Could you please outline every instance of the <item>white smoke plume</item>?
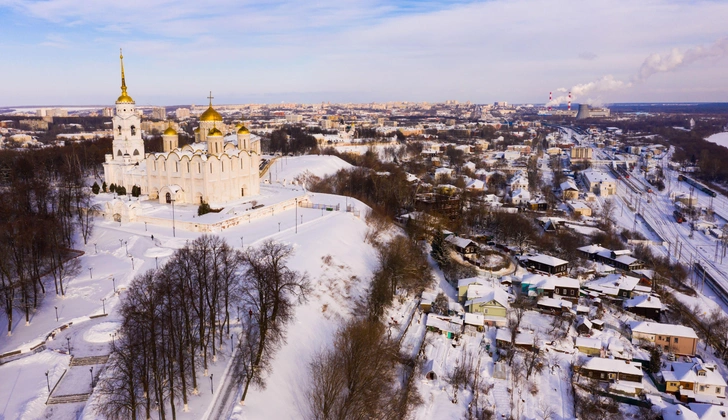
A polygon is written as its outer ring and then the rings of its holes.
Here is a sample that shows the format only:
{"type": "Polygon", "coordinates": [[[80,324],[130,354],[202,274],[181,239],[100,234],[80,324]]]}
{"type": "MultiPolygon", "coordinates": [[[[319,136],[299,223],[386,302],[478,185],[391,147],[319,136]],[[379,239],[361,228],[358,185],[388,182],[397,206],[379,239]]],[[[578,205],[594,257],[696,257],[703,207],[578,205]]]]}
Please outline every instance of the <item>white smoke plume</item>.
{"type": "Polygon", "coordinates": [[[643,82],[654,74],[662,72],[668,72],[683,66],[688,65],[696,61],[707,58],[719,58],[728,55],[728,37],[719,40],[707,47],[701,46],[695,47],[682,52],[677,49],[673,49],[669,54],[659,54],[655,53],[648,56],[642,64],[634,80],[643,82]]]}
{"type": "MultiPolygon", "coordinates": [[[[656,73],[667,72],[703,59],[728,57],[728,37],[719,40],[709,46],[699,46],[682,51],[674,48],[669,54],[661,54],[653,53],[644,60],[637,74],[633,77],[631,82],[626,82],[616,79],[609,74],[596,81],[577,85],[571,88],[572,102],[587,103],[593,105],[601,102],[600,95],[602,93],[630,87],[635,83],[642,83],[656,73]]],[[[567,103],[569,94],[562,94],[548,102],[545,106],[556,106],[567,103]]],[[[568,89],[560,88],[556,92],[566,93],[568,89]]]]}
{"type": "MultiPolygon", "coordinates": [[[[607,75],[596,81],[576,85],[571,88],[572,102],[580,102],[593,104],[600,101],[599,96],[601,93],[615,90],[630,87],[632,83],[627,83],[616,79],[611,75],[607,75]]],[[[563,94],[549,101],[546,106],[556,106],[568,102],[568,94],[564,95],[563,94]]],[[[561,88],[556,91],[563,92],[567,92],[566,89],[561,88]]]]}

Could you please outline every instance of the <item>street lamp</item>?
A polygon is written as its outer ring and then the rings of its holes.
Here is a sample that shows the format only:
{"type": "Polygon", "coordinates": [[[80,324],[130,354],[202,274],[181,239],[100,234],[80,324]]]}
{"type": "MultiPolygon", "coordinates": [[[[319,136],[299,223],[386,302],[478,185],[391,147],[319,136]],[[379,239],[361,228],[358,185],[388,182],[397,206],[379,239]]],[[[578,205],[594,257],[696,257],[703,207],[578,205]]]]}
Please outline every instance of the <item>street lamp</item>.
{"type": "Polygon", "coordinates": [[[144,223],[145,227],[145,231],[147,231],[147,222],[145,221],[144,223]]]}
{"type": "Polygon", "coordinates": [[[172,208],[173,224],[173,237],[176,237],[175,224],[175,217],[174,206],[175,200],[173,199],[171,199],[172,208]]]}
{"type": "Polygon", "coordinates": [[[124,241],[125,248],[127,255],[129,254],[128,249],[128,241],[124,241]]]}
{"type": "Polygon", "coordinates": [[[241,236],[241,248],[245,247],[244,246],[244,236],[241,236]]]}
{"type": "Polygon", "coordinates": [[[57,323],[59,319],[58,314],[58,310],[57,306],[53,307],[55,308],[56,319],[57,323]]]}
{"type": "Polygon", "coordinates": [[[95,251],[96,255],[97,253],[97,243],[94,243],[95,251]]]}
{"type": "Polygon", "coordinates": [[[120,249],[123,245],[123,239],[119,239],[120,243],[120,249]]]}
{"type": "Polygon", "coordinates": [[[158,268],[158,257],[155,257],[155,263],[157,270],[158,268]]]}
{"type": "Polygon", "coordinates": [[[49,375],[49,371],[46,371],[45,374],[47,381],[48,392],[50,393],[49,375]]]}
{"type": "Polygon", "coordinates": [[[211,372],[210,376],[211,386],[211,394],[214,394],[213,383],[213,375],[211,372]]]}
{"type": "Polygon", "coordinates": [[[278,222],[278,232],[280,232],[280,228],[281,222],[278,222]]]}
{"type": "Polygon", "coordinates": [[[233,342],[234,333],[230,335],[231,343],[231,354],[233,353],[234,349],[234,340],[233,342]]]}
{"type": "Polygon", "coordinates": [[[105,302],[106,298],[101,298],[103,310],[103,313],[106,314],[105,309],[105,302]]]}
{"type": "Polygon", "coordinates": [[[113,284],[114,293],[116,293],[115,281],[115,277],[112,277],[112,286],[113,284]]]}
{"type": "Polygon", "coordinates": [[[295,218],[294,222],[296,222],[295,234],[296,232],[297,234],[297,227],[298,215],[297,210],[298,206],[297,201],[297,197],[295,200],[295,218]]]}
{"type": "Polygon", "coordinates": [[[70,341],[70,337],[67,336],[66,338],[67,342],[69,355],[72,356],[71,352],[70,341]]]}
{"type": "Polygon", "coordinates": [[[92,279],[92,267],[88,267],[88,268],[90,275],[90,279],[92,279]]]}
{"type": "Polygon", "coordinates": [[[112,339],[112,348],[116,347],[115,346],[115,334],[117,333],[111,333],[109,334],[112,339]]]}
{"type": "Polygon", "coordinates": [[[131,257],[131,262],[133,271],[134,269],[134,259],[132,255],[131,257]]]}
{"type": "Polygon", "coordinates": [[[91,387],[95,386],[94,385],[94,384],[93,367],[94,366],[90,367],[91,381],[91,387]]]}

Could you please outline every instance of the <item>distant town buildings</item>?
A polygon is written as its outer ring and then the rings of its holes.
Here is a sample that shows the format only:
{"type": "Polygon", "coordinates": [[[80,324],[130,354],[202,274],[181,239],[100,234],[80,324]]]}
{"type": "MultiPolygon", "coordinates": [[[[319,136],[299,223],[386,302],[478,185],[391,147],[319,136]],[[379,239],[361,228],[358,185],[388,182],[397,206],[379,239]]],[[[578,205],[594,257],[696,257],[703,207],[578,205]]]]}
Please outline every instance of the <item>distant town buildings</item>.
{"type": "Polygon", "coordinates": [[[182,120],[185,119],[190,118],[190,109],[188,108],[179,108],[175,110],[175,115],[178,120],[182,120]]]}
{"type": "Polygon", "coordinates": [[[157,120],[165,120],[166,118],[166,108],[164,107],[153,107],[152,110],[151,114],[151,118],[157,120]]]}

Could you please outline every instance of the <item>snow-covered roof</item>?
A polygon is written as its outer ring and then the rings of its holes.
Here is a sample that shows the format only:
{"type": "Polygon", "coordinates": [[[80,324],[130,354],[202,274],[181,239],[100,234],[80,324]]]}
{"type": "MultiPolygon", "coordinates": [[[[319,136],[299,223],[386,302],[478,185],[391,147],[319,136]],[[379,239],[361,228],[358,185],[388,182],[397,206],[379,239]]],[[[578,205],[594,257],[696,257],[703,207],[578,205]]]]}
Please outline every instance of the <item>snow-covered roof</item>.
{"type": "Polygon", "coordinates": [[[463,238],[456,236],[451,236],[445,239],[445,240],[450,243],[460,248],[464,248],[474,242],[469,239],[463,238]]]}
{"type": "Polygon", "coordinates": [[[668,370],[660,371],[665,381],[669,381],[686,382],[695,384],[715,386],[726,387],[726,381],[717,370],[715,365],[711,364],[704,364],[693,362],[673,362],[670,366],[668,370]],[[697,374],[701,371],[701,375],[697,374]]]}
{"type": "Polygon", "coordinates": [[[503,290],[498,287],[494,288],[484,285],[471,285],[468,289],[467,300],[465,304],[466,307],[479,303],[486,303],[494,301],[507,309],[509,308],[508,294],[503,290]]]}
{"type": "Polygon", "coordinates": [[[555,257],[543,254],[536,254],[538,255],[528,257],[528,260],[555,267],[555,266],[559,266],[564,264],[568,264],[568,261],[563,260],[555,257]]]}
{"type": "Polygon", "coordinates": [[[700,420],[704,420],[721,419],[728,418],[728,408],[721,405],[708,404],[702,403],[689,403],[688,405],[692,411],[696,414],[700,420]]]}
{"type": "Polygon", "coordinates": [[[661,412],[663,420],[701,420],[695,412],[684,406],[680,405],[672,405],[663,408],[661,412]]]}
{"type": "Polygon", "coordinates": [[[597,349],[602,350],[602,341],[596,338],[582,337],[576,337],[575,346],[585,348],[597,349]]]}
{"type": "Polygon", "coordinates": [[[602,247],[598,245],[588,245],[576,249],[578,250],[585,253],[590,254],[597,254],[601,252],[608,251],[610,251],[606,248],[602,247]]]}
{"type": "Polygon", "coordinates": [[[646,322],[634,321],[630,323],[630,328],[633,333],[638,333],[656,335],[662,335],[684,337],[697,339],[698,338],[695,332],[692,328],[681,325],[671,324],[664,324],[653,322],[646,322]]]}
{"type": "Polygon", "coordinates": [[[588,182],[592,183],[611,182],[616,181],[611,176],[606,173],[591,169],[589,169],[582,172],[582,175],[586,178],[588,182]]]}
{"type": "Polygon", "coordinates": [[[481,190],[485,189],[485,182],[481,180],[477,179],[473,179],[466,185],[466,189],[472,189],[481,190]]]}
{"type": "Polygon", "coordinates": [[[663,306],[659,298],[655,296],[647,295],[637,295],[628,300],[624,302],[624,307],[629,308],[633,307],[636,308],[649,308],[662,310],[663,306]]]}
{"type": "Polygon", "coordinates": [[[561,182],[560,187],[562,191],[573,190],[578,190],[577,186],[573,180],[568,180],[562,183],[561,182]]]}
{"type": "Polygon", "coordinates": [[[463,321],[459,318],[446,317],[429,314],[427,317],[426,326],[431,327],[447,332],[460,333],[461,331],[463,321]]]}
{"type": "Polygon", "coordinates": [[[473,284],[485,284],[485,279],[481,277],[472,277],[468,278],[460,279],[459,278],[457,286],[462,287],[467,286],[473,284]]]}
{"type": "Polygon", "coordinates": [[[584,363],[583,368],[588,370],[608,372],[617,372],[632,375],[642,375],[641,365],[628,361],[616,359],[612,359],[593,357],[588,359],[586,363],[584,363]]]}
{"type": "Polygon", "coordinates": [[[468,325],[484,326],[484,318],[483,314],[477,313],[465,313],[464,318],[464,323],[468,325]]]}
{"type": "Polygon", "coordinates": [[[573,303],[569,301],[558,298],[552,298],[544,296],[538,300],[537,305],[554,308],[558,309],[565,308],[570,309],[573,307],[573,303]]]}
{"type": "Polygon", "coordinates": [[[624,290],[633,291],[641,279],[635,277],[618,274],[611,274],[602,278],[594,280],[585,284],[585,287],[591,290],[595,290],[604,293],[608,295],[617,296],[620,290],[624,290]]]}

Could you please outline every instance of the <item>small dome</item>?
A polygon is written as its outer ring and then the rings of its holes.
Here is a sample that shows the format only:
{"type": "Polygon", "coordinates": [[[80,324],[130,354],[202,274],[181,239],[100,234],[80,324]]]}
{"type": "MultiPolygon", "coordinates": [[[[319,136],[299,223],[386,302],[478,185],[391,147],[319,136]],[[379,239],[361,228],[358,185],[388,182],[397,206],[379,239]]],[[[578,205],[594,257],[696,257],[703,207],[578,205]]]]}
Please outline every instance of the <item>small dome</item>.
{"type": "Polygon", "coordinates": [[[222,132],[218,129],[215,127],[214,127],[208,132],[208,136],[222,136],[222,132]]]}
{"type": "Polygon", "coordinates": [[[196,133],[199,133],[200,132],[200,128],[198,127],[194,129],[195,134],[196,133]]]}
{"type": "Polygon", "coordinates": [[[170,126],[164,131],[163,135],[166,136],[176,136],[178,133],[170,126]]]}
{"type": "Polygon", "coordinates": [[[250,131],[243,125],[242,125],[237,132],[239,134],[250,134],[250,131]]]}
{"type": "Polygon", "coordinates": [[[134,104],[135,103],[133,99],[125,93],[122,93],[122,95],[118,97],[117,101],[116,102],[117,104],[124,103],[134,104]]]}
{"type": "Polygon", "coordinates": [[[202,121],[223,121],[222,117],[216,110],[211,107],[213,106],[209,106],[209,108],[204,112],[200,115],[199,120],[202,121]]]}

